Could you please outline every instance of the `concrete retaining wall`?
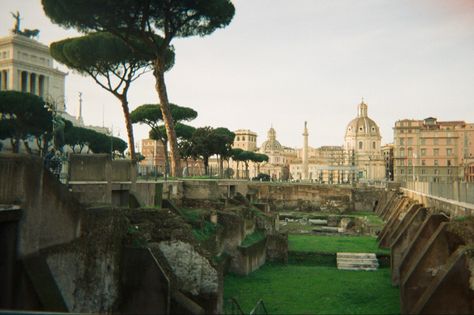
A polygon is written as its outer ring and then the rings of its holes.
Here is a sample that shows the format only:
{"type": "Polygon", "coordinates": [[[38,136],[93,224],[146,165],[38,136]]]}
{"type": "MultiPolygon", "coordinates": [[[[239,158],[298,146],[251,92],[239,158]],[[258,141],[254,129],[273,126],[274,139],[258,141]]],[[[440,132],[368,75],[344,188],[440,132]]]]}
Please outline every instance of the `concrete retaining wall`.
{"type": "MultiPolygon", "coordinates": [[[[379,236],[380,246],[391,248],[391,259],[392,281],[393,285],[400,285],[401,313],[406,314],[474,314],[474,290],[471,280],[474,276],[474,216],[456,217],[460,214],[455,211],[447,211],[447,209],[454,209],[458,206],[456,201],[453,205],[448,201],[443,201],[443,206],[439,208],[433,206],[433,202],[429,208],[417,202],[423,199],[412,199],[407,196],[407,190],[403,189],[405,195],[393,193],[387,193],[375,211],[386,220],[386,225],[379,236]]],[[[418,192],[413,196],[421,196],[418,192]]]]}
{"type": "Polygon", "coordinates": [[[69,154],[68,183],[72,191],[80,202],[88,205],[105,204],[128,207],[129,203],[129,192],[136,190],[136,164],[130,160],[111,160],[109,154],[69,154]]]}
{"type": "Polygon", "coordinates": [[[49,171],[44,170],[41,158],[34,156],[14,154],[0,154],[0,173],[2,177],[0,184],[0,204],[17,204],[24,210],[19,225],[18,254],[20,258],[27,255],[38,252],[44,248],[74,240],[80,235],[81,221],[81,206],[70,194],[64,186],[60,184],[49,171]]]}

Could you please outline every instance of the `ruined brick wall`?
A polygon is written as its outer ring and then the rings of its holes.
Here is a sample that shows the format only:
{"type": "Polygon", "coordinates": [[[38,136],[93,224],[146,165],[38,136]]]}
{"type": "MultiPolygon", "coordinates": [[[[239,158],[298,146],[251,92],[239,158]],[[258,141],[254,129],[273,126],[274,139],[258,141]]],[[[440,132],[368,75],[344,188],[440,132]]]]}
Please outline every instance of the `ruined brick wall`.
{"type": "Polygon", "coordinates": [[[288,233],[276,233],[267,235],[267,240],[266,257],[268,261],[275,262],[288,263],[288,233]]]}
{"type": "Polygon", "coordinates": [[[265,264],[266,260],[266,237],[260,241],[253,244],[247,247],[239,246],[236,254],[233,258],[231,262],[230,271],[242,275],[247,275],[260,267],[265,264]]]}
{"type": "Polygon", "coordinates": [[[352,188],[349,186],[335,186],[311,184],[277,183],[249,183],[249,189],[256,190],[255,199],[258,202],[267,202],[273,205],[276,210],[320,211],[337,211],[341,212],[354,210],[354,205],[352,197],[352,188]]]}

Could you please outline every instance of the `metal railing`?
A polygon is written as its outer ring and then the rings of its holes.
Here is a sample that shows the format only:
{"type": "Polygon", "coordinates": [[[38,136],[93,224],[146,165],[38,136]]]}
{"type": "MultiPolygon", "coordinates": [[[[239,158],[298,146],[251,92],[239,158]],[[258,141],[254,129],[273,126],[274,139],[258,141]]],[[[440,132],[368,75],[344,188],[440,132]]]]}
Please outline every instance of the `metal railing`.
{"type": "MultiPolygon", "coordinates": [[[[233,315],[243,315],[245,314],[240,306],[238,302],[235,298],[232,298],[228,299],[224,306],[224,314],[233,315]]],[[[250,311],[249,315],[268,315],[268,312],[262,299],[260,299],[256,304],[254,308],[250,311]]]]}
{"type": "Polygon", "coordinates": [[[268,313],[267,309],[266,308],[262,299],[260,299],[250,313],[250,315],[267,315],[268,313]]]}
{"type": "Polygon", "coordinates": [[[224,314],[229,315],[244,315],[244,313],[241,308],[239,304],[235,298],[231,298],[226,301],[228,302],[224,304],[224,314]]]}

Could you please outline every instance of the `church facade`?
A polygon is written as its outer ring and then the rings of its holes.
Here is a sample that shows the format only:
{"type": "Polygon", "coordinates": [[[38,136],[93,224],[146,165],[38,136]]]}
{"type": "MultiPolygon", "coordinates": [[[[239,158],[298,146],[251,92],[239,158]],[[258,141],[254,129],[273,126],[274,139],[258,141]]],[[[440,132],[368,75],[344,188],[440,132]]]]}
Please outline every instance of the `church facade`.
{"type": "MultiPolygon", "coordinates": [[[[317,148],[310,147],[308,126],[305,121],[303,132],[303,148],[295,149],[283,146],[277,139],[275,128],[270,128],[267,134],[267,139],[258,149],[255,142],[249,145],[249,135],[257,135],[249,130],[237,130],[234,146],[244,149],[247,147],[251,150],[268,155],[269,161],[260,166],[260,172],[267,174],[274,180],[290,180],[337,184],[368,180],[382,180],[386,178],[385,163],[382,151],[380,130],[378,126],[368,115],[368,105],[362,101],[358,106],[357,116],[347,124],[343,146],[324,146],[317,148]],[[243,143],[243,138],[248,143],[243,143]]],[[[257,167],[250,163],[249,174],[250,179],[257,175],[257,167]]],[[[235,171],[236,164],[232,162],[231,166],[235,171]]],[[[236,174],[242,174],[242,171],[237,171],[236,174]]]]}
{"type": "Polygon", "coordinates": [[[376,180],[381,180],[385,178],[385,163],[382,151],[380,130],[378,126],[368,115],[368,106],[362,101],[358,106],[358,112],[357,117],[350,121],[346,128],[344,148],[346,156],[346,165],[354,166],[355,175],[357,179],[376,180]]]}

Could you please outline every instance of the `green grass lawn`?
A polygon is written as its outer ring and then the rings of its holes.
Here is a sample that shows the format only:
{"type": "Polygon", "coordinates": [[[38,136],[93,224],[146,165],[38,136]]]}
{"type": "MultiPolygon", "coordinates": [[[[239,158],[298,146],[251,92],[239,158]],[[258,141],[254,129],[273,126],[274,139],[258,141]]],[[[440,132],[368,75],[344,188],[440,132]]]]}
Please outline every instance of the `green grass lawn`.
{"type": "Polygon", "coordinates": [[[373,253],[390,254],[389,250],[379,248],[375,237],[367,236],[336,236],[314,235],[288,235],[289,243],[289,251],[317,252],[333,253],[340,252],[364,252],[373,253]]]}
{"type": "Polygon", "coordinates": [[[375,271],[351,271],[339,270],[333,267],[268,264],[246,277],[233,275],[225,276],[224,296],[225,300],[232,297],[236,298],[245,313],[249,313],[259,299],[263,299],[269,314],[399,314],[399,289],[391,286],[390,269],[386,268],[375,271]]]}

